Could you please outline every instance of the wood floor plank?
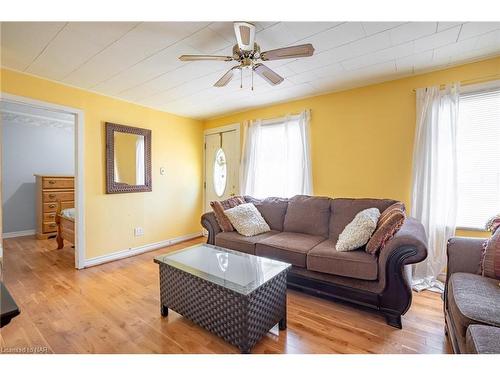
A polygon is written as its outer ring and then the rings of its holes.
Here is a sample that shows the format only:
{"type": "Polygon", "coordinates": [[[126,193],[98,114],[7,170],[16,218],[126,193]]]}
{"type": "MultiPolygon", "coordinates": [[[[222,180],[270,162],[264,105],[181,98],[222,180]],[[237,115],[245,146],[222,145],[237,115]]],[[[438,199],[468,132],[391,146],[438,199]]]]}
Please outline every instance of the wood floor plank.
{"type": "MultiPolygon", "coordinates": [[[[161,317],[159,310],[159,291],[158,266],[152,262],[155,256],[202,242],[202,237],[152,252],[78,271],[74,269],[74,250],[69,246],[57,251],[55,240],[37,240],[32,236],[4,240],[4,281],[23,312],[0,332],[0,345],[6,349],[45,348],[48,353],[239,353],[236,348],[174,312],[170,312],[168,317],[161,317]]],[[[450,348],[445,336],[442,303],[439,295],[429,292],[414,293],[412,307],[403,318],[403,329],[399,330],[387,325],[383,317],[348,304],[333,302],[289,289],[288,294],[288,327],[286,331],[271,330],[253,349],[252,353],[450,353],[450,348]]]]}

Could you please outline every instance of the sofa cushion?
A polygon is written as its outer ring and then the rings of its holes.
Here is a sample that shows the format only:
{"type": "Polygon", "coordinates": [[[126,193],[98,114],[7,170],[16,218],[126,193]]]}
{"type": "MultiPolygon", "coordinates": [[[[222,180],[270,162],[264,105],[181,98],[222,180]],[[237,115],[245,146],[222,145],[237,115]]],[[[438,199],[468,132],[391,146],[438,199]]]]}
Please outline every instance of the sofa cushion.
{"type": "Polygon", "coordinates": [[[329,238],[335,242],[337,242],[339,236],[347,224],[353,220],[357,213],[368,208],[377,208],[381,212],[397,201],[393,200],[383,199],[361,198],[359,199],[351,198],[336,198],[331,201],[331,215],[329,223],[329,238]]]}
{"type": "Polygon", "coordinates": [[[354,278],[365,280],[376,280],[378,276],[378,262],[376,258],[365,252],[363,248],[354,251],[344,252],[336,251],[336,244],[331,240],[325,240],[313,248],[307,255],[307,269],[313,271],[354,278]]]}
{"type": "Polygon", "coordinates": [[[284,220],[288,205],[288,199],[284,198],[271,197],[263,199],[257,199],[250,196],[245,196],[244,198],[247,203],[253,203],[259,211],[272,230],[283,231],[283,226],[284,220]]]}
{"type": "Polygon", "coordinates": [[[255,249],[255,255],[266,257],[290,263],[299,267],[306,267],[306,255],[312,248],[324,240],[324,238],[320,236],[315,236],[301,233],[285,232],[280,233],[264,239],[258,242],[255,249]]]}
{"type": "Polygon", "coordinates": [[[466,337],[466,352],[470,354],[500,354],[500,328],[490,326],[480,325],[470,325],[467,330],[466,337]]]}
{"type": "MultiPolygon", "coordinates": [[[[453,322],[459,345],[465,343],[465,337],[468,326],[472,324],[482,324],[500,327],[500,289],[498,285],[498,280],[484,277],[479,275],[464,273],[453,273],[448,283],[447,294],[447,305],[449,314],[453,322]]],[[[461,351],[466,350],[462,346],[461,351]]]]}
{"type": "Polygon", "coordinates": [[[266,238],[270,237],[279,233],[278,231],[271,231],[254,236],[248,237],[241,235],[235,231],[231,232],[221,232],[216,235],[215,240],[215,245],[226,248],[239,251],[250,254],[255,255],[255,247],[256,243],[266,238]]]}
{"type": "Polygon", "coordinates": [[[331,199],[327,197],[315,197],[303,195],[297,195],[289,199],[288,208],[285,217],[283,230],[287,232],[294,232],[307,234],[317,236],[328,237],[328,229],[330,214],[330,205],[331,199]]]}

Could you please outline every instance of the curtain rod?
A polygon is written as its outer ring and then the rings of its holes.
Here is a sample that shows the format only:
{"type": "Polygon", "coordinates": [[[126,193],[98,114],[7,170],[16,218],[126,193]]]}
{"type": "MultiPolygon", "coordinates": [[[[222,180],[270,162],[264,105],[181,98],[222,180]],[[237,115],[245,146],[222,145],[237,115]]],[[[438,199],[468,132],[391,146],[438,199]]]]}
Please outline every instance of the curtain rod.
{"type": "MultiPolygon", "coordinates": [[[[472,79],[465,80],[459,81],[461,85],[465,86],[469,85],[482,83],[495,80],[496,79],[500,79],[500,74],[494,74],[496,75],[492,75],[480,77],[472,79]]],[[[440,89],[444,89],[446,86],[446,84],[441,84],[439,85],[440,89]]],[[[413,90],[412,88],[412,92],[416,93],[417,89],[418,88],[414,88],[413,90]]]]}
{"type": "Polygon", "coordinates": [[[264,122],[266,121],[279,120],[284,118],[288,116],[299,116],[305,109],[304,110],[294,113],[288,113],[284,115],[279,116],[271,118],[267,118],[259,119],[264,122]]]}

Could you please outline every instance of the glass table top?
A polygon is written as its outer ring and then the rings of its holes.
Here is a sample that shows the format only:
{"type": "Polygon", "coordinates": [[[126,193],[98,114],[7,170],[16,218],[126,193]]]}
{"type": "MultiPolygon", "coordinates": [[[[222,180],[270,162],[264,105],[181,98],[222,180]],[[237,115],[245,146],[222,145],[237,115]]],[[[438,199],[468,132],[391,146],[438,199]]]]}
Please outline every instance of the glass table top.
{"type": "Polygon", "coordinates": [[[249,294],[263,284],[291,266],[287,263],[231,250],[207,244],[201,244],[178,251],[155,257],[155,262],[160,264],[164,263],[201,278],[242,294],[249,294]]]}

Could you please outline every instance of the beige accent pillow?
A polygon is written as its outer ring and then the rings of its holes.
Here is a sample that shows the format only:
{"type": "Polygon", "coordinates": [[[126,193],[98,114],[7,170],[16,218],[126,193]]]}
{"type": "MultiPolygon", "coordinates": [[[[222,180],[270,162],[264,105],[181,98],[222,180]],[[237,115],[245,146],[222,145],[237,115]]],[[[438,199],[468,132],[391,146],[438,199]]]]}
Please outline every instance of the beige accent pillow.
{"type": "Polygon", "coordinates": [[[244,236],[252,236],[270,231],[270,227],[257,209],[253,203],[245,203],[224,211],[225,214],[238,233],[244,236]]]}
{"type": "Polygon", "coordinates": [[[485,243],[482,255],[481,264],[481,270],[482,276],[490,278],[495,278],[500,280],[500,228],[498,228],[493,234],[491,238],[485,243]]]}
{"type": "Polygon", "coordinates": [[[369,208],[358,213],[351,222],[347,225],[339,236],[336,246],[336,251],[349,251],[357,249],[367,244],[377,225],[378,219],[380,216],[380,211],[376,208],[369,208]]]}

